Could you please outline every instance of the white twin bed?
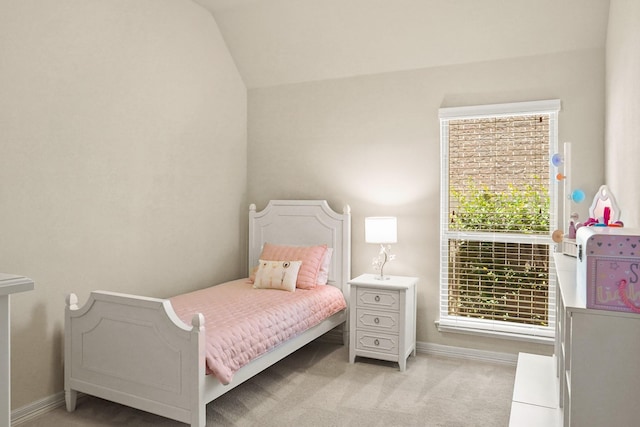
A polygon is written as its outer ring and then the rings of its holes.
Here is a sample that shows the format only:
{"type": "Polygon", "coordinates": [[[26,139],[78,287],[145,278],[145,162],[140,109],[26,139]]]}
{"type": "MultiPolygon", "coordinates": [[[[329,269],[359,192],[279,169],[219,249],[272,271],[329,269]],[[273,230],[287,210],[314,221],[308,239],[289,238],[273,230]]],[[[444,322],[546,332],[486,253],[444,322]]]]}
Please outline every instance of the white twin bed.
{"type": "Polygon", "coordinates": [[[346,344],[346,305],[350,272],[350,213],[347,206],[341,215],[333,211],[325,201],[271,201],[263,211],[256,212],[255,205],[251,205],[249,215],[249,268],[257,266],[265,243],[301,247],[324,245],[332,250],[327,267],[327,284],[291,292],[269,289],[256,289],[244,279],[168,299],[161,299],[101,291],[93,291],[84,306],[79,307],[75,293],[68,295],[65,320],[65,392],[67,411],[74,411],[78,392],[82,392],[200,427],[206,425],[206,404],[280,360],[311,341],[339,326],[346,344]],[[260,324],[266,325],[267,331],[282,324],[282,330],[271,336],[262,337],[253,328],[260,324]],[[224,329],[235,325],[245,331],[239,333],[224,329]],[[253,347],[254,355],[242,355],[245,347],[253,347]],[[323,302],[325,293],[332,296],[330,307],[323,302]],[[307,295],[312,302],[308,304],[298,301],[307,295]],[[258,300],[249,302],[249,296],[257,296],[258,300]],[[225,300],[221,306],[210,305],[218,302],[225,300]],[[240,295],[233,303],[225,299],[236,298],[240,295]]]}

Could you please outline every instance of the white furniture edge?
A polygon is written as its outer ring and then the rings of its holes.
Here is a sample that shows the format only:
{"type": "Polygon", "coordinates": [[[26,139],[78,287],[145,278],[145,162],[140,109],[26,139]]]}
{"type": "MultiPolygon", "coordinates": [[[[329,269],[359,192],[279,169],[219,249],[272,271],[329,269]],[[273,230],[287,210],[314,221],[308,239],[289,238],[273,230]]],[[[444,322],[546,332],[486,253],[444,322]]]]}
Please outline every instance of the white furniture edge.
{"type": "MultiPolygon", "coordinates": [[[[174,312],[168,300],[95,290],[81,309],[74,294],[68,295],[65,318],[65,398],[68,412],[75,410],[78,391],[190,424],[195,427],[204,427],[206,422],[206,404],[270,366],[316,338],[347,321],[346,309],[337,313],[321,323],[277,347],[237,371],[230,385],[222,385],[215,377],[205,374],[205,345],[204,322],[202,315],[194,315],[191,325],[185,325],[174,312]]],[[[335,249],[329,275],[329,285],[335,286],[348,293],[347,281],[350,273],[350,214],[348,206],[341,215],[331,210],[326,201],[271,201],[263,211],[256,212],[255,205],[251,205],[249,215],[249,263],[256,263],[264,242],[306,245],[325,243],[335,249]]]]}
{"type": "Polygon", "coordinates": [[[34,290],[34,281],[25,277],[0,273],[0,427],[9,427],[11,420],[11,347],[10,308],[10,295],[16,293],[34,290]]]}
{"type": "Polygon", "coordinates": [[[587,309],[582,293],[578,290],[576,258],[556,252],[553,257],[558,278],[557,308],[558,312],[557,335],[554,356],[543,356],[520,353],[515,377],[510,427],[545,426],[618,426],[636,425],[627,416],[633,417],[633,407],[638,387],[632,389],[623,387],[636,384],[633,369],[636,365],[634,355],[638,353],[636,336],[637,326],[622,322],[638,322],[638,314],[608,310],[587,309]],[[594,408],[590,415],[584,412],[585,408],[594,408]],[[576,400],[580,402],[581,411],[576,410],[576,400]],[[620,339],[621,336],[632,336],[629,340],[620,339]],[[604,343],[603,337],[610,339],[608,343],[604,343]]]}
{"type": "MultiPolygon", "coordinates": [[[[558,427],[563,425],[563,410],[558,399],[559,383],[556,367],[558,362],[555,355],[537,355],[519,352],[513,391],[509,427],[533,427],[542,425],[552,427],[558,427]]],[[[568,282],[572,276],[575,277],[575,259],[556,251],[553,255],[555,273],[558,277],[557,286],[568,282]]],[[[567,298],[565,293],[562,297],[558,291],[556,295],[557,311],[559,305],[563,305],[562,299],[567,298]]],[[[561,319],[556,320],[556,336],[561,323],[561,319]]],[[[558,350],[558,341],[554,338],[555,354],[558,350]]],[[[576,294],[572,292],[572,301],[576,294]]]]}

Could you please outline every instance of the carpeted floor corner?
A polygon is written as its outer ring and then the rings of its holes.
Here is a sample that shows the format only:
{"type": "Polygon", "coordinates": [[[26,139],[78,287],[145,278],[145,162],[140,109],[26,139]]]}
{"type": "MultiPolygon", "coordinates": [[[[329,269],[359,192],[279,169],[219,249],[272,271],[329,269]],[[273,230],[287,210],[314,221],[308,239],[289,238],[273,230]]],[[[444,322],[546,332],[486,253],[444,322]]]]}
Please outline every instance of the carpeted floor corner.
{"type": "MultiPolygon", "coordinates": [[[[514,366],[429,356],[421,354],[409,358],[406,372],[399,372],[397,364],[358,357],[356,364],[349,364],[346,346],[324,342],[313,342],[255,377],[207,405],[207,426],[259,426],[263,427],[301,426],[360,426],[367,427],[414,426],[437,427],[499,427],[508,425],[515,372],[514,366]]],[[[185,424],[92,397],[79,398],[76,412],[69,413],[62,407],[21,424],[20,427],[133,426],[181,427],[185,424]]]]}

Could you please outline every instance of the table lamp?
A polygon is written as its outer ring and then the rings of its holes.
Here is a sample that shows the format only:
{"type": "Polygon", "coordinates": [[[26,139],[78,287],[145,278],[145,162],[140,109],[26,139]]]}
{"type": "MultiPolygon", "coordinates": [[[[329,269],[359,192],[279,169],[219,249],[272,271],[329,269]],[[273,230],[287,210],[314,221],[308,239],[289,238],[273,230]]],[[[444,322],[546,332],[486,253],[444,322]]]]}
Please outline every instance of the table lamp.
{"type": "Polygon", "coordinates": [[[397,242],[397,217],[365,217],[365,241],[368,243],[380,244],[380,251],[377,256],[373,259],[373,267],[380,270],[380,275],[375,278],[379,280],[385,280],[389,278],[384,276],[384,267],[387,262],[392,260],[396,257],[390,253],[390,244],[397,242]]]}

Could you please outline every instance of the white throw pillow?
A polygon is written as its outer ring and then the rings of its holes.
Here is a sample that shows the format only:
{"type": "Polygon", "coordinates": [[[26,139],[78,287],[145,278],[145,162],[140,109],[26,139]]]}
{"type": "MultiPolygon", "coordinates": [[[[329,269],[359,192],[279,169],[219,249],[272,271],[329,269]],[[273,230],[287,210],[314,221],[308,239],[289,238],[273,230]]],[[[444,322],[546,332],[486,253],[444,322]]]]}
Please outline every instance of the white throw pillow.
{"type": "Polygon", "coordinates": [[[284,290],[292,292],[295,291],[298,274],[303,261],[277,261],[259,260],[259,265],[254,282],[253,287],[257,289],[275,289],[284,290]]]}

